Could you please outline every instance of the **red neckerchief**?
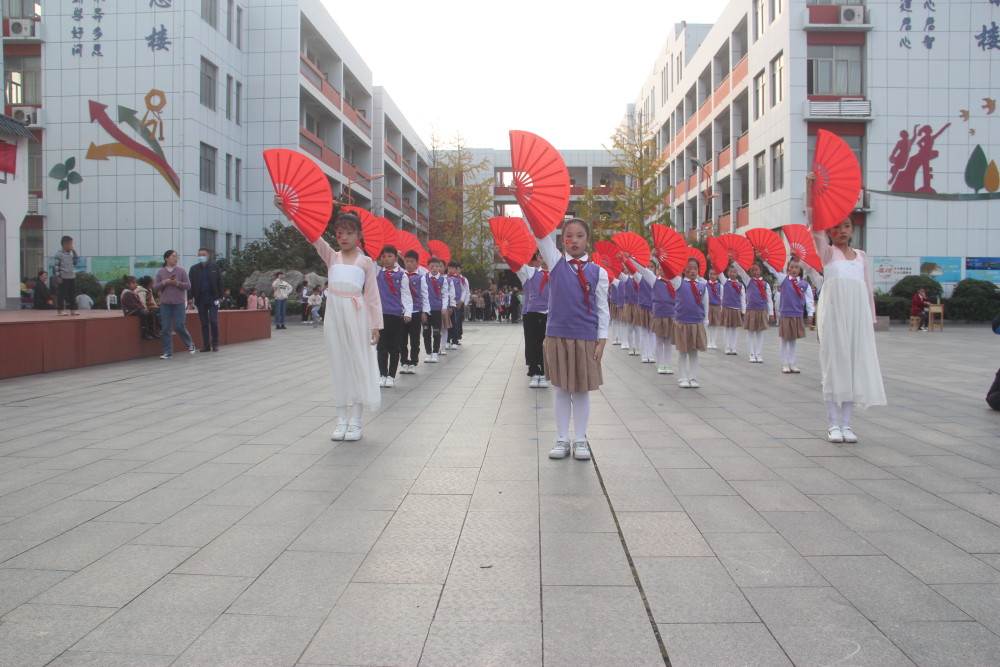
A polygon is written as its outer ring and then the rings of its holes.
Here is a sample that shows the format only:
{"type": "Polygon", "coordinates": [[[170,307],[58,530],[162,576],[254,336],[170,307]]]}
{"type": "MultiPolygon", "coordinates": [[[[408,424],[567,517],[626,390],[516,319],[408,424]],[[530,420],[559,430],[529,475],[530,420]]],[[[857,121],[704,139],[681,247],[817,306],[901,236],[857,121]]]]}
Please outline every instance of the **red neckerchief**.
{"type": "Polygon", "coordinates": [[[663,278],[658,279],[667,285],[671,298],[676,299],[676,292],[674,287],[671,282],[663,278]]]}
{"type": "MultiPolygon", "coordinates": [[[[408,280],[412,297],[416,298],[416,294],[414,290],[412,281],[408,280]]],[[[418,276],[420,274],[417,272],[405,272],[408,277],[418,276]]]]}
{"type": "Polygon", "coordinates": [[[384,273],[386,277],[386,281],[392,295],[397,296],[396,290],[393,284],[393,276],[395,272],[391,272],[387,269],[384,269],[384,273]]]}
{"type": "Polygon", "coordinates": [[[708,285],[712,292],[717,301],[719,299],[718,286],[718,281],[709,281],[708,285]]]}
{"type": "Polygon", "coordinates": [[[701,297],[701,294],[697,288],[695,281],[687,279],[690,285],[696,304],[701,297]]]}
{"type": "MultiPolygon", "coordinates": [[[[588,314],[591,314],[591,309],[589,297],[589,291],[590,289],[586,279],[582,272],[584,267],[590,262],[577,259],[571,259],[568,263],[574,266],[583,292],[588,314]]],[[[638,289],[638,284],[635,288],[638,289]]]]}
{"type": "Polygon", "coordinates": [[[802,298],[803,296],[802,292],[797,283],[799,279],[797,278],[789,277],[789,280],[793,286],[799,298],[802,298]]]}
{"type": "Polygon", "coordinates": [[[639,283],[639,281],[633,279],[632,281],[634,285],[635,290],[638,292],[640,288],[639,283]]]}
{"type": "Polygon", "coordinates": [[[434,287],[436,295],[440,296],[440,287],[438,284],[435,276],[431,275],[430,278],[431,278],[430,282],[434,287]]]}
{"type": "Polygon", "coordinates": [[[728,280],[729,284],[733,285],[736,290],[738,294],[742,294],[741,290],[742,286],[741,283],[735,280],[728,280]]]}
{"type": "Polygon", "coordinates": [[[543,278],[542,276],[541,284],[539,290],[540,294],[545,288],[546,284],[549,279],[549,271],[542,269],[541,271],[543,278]]]}
{"type": "Polygon", "coordinates": [[[764,284],[763,279],[757,278],[759,279],[752,279],[753,282],[756,283],[762,297],[766,300],[767,298],[764,284]]]}

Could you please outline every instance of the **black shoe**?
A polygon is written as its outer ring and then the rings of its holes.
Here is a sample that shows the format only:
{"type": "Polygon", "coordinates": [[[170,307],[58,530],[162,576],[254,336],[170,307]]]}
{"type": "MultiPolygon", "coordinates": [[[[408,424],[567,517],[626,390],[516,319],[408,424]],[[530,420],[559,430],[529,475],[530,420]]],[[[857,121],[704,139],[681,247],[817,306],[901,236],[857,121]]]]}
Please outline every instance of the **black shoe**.
{"type": "Polygon", "coordinates": [[[143,340],[149,341],[150,340],[156,340],[155,336],[150,335],[146,334],[148,335],[144,335],[140,338],[143,340]]]}
{"type": "Polygon", "coordinates": [[[200,349],[201,352],[207,352],[211,351],[209,346],[205,346],[200,349]]]}
{"type": "Polygon", "coordinates": [[[216,344],[212,346],[212,351],[216,352],[219,351],[219,346],[216,344]]]}

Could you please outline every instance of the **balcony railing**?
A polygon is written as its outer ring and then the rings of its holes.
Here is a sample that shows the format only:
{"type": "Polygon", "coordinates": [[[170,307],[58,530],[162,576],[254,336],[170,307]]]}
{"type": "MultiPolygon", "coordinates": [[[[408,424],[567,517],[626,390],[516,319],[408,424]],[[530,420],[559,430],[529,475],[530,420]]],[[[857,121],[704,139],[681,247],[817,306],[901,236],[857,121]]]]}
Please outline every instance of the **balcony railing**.
{"type": "Polygon", "coordinates": [[[749,140],[748,133],[744,132],[738,139],[737,141],[735,157],[746,155],[749,151],[749,140]]]}
{"type": "Polygon", "coordinates": [[[419,187],[426,192],[429,191],[429,186],[428,181],[421,177],[418,177],[417,180],[419,187]]]}
{"type": "Polygon", "coordinates": [[[385,198],[388,203],[398,210],[400,210],[401,206],[402,200],[400,195],[391,190],[385,189],[385,198]]]}
{"type": "Polygon", "coordinates": [[[719,229],[719,234],[723,234],[731,232],[731,214],[727,213],[720,216],[718,221],[719,229]]]}
{"type": "Polygon", "coordinates": [[[838,119],[870,120],[873,118],[871,101],[864,98],[850,98],[846,97],[832,100],[806,100],[804,114],[805,120],[838,119]]]}
{"type": "Polygon", "coordinates": [[[422,214],[418,214],[417,217],[418,222],[421,226],[425,226],[429,223],[429,219],[427,215],[422,214]]]}
{"type": "Polygon", "coordinates": [[[385,151],[392,161],[398,163],[400,159],[398,152],[387,142],[385,142],[385,151]]]}
{"type": "Polygon", "coordinates": [[[731,85],[731,80],[728,75],[719,85],[714,92],[712,97],[714,106],[719,106],[725,99],[729,93],[731,85]]]}
{"type": "Polygon", "coordinates": [[[417,214],[413,206],[408,203],[404,202],[403,207],[404,212],[412,218],[416,218],[417,214]]]}
{"type": "Polygon", "coordinates": [[[711,113],[713,106],[712,97],[710,97],[704,101],[698,111],[697,117],[699,126],[706,119],[707,119],[711,113]]]}
{"type": "Polygon", "coordinates": [[[345,101],[343,104],[343,110],[345,114],[367,137],[371,138],[371,123],[355,109],[345,101]]]}
{"type": "Polygon", "coordinates": [[[721,170],[727,167],[731,162],[732,157],[732,153],[731,146],[726,146],[720,151],[718,159],[718,169],[721,170]]]}
{"type": "Polygon", "coordinates": [[[299,144],[301,148],[337,171],[341,171],[342,167],[342,162],[340,156],[325,145],[322,140],[304,127],[300,127],[300,133],[299,144]]]}
{"type": "Polygon", "coordinates": [[[341,109],[342,99],[340,94],[326,79],[322,72],[302,54],[300,54],[300,73],[338,109],[341,109]]]}
{"type": "Polygon", "coordinates": [[[750,205],[746,204],[737,209],[736,213],[737,227],[740,228],[747,226],[750,222],[749,217],[749,206],[750,205]]]}
{"type": "Polygon", "coordinates": [[[734,68],[731,78],[732,83],[731,86],[733,89],[747,77],[749,64],[748,63],[748,55],[745,55],[734,68]]]}

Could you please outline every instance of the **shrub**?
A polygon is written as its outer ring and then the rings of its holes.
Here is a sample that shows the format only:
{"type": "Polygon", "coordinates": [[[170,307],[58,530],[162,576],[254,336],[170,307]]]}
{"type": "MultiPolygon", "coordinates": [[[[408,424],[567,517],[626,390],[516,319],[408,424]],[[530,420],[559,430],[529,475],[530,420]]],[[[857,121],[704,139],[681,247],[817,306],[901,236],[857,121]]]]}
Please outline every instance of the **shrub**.
{"type": "Polygon", "coordinates": [[[880,316],[888,316],[893,320],[901,320],[906,321],[910,313],[911,303],[911,299],[903,297],[884,294],[877,294],[874,298],[875,302],[876,314],[880,316]]]}
{"type": "Polygon", "coordinates": [[[97,305],[102,301],[102,287],[99,281],[90,273],[85,272],[76,274],[75,289],[77,294],[87,294],[94,301],[94,308],[101,307],[97,305]]]}
{"type": "Polygon", "coordinates": [[[919,276],[911,275],[902,279],[893,286],[890,290],[891,295],[897,297],[903,297],[912,302],[913,297],[922,286],[925,289],[928,297],[933,301],[942,295],[943,290],[941,284],[929,276],[919,276]]]}
{"type": "Polygon", "coordinates": [[[107,307],[106,300],[106,296],[109,288],[113,288],[115,293],[119,298],[118,307],[119,309],[121,304],[120,300],[121,294],[125,287],[124,281],[122,277],[104,283],[98,299],[95,299],[95,308],[104,309],[107,307]]]}
{"type": "Polygon", "coordinates": [[[951,298],[945,300],[945,314],[948,319],[980,322],[985,321],[990,321],[1000,313],[1000,294],[992,282],[968,278],[957,283],[951,298]]]}

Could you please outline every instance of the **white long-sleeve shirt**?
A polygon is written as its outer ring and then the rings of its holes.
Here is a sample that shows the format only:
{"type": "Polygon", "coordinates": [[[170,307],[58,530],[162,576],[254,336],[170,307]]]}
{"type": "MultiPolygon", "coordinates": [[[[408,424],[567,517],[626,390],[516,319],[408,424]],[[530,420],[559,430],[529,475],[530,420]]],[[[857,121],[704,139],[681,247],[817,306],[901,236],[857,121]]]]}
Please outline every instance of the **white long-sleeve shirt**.
{"type": "MultiPolygon", "coordinates": [[[[767,313],[769,317],[773,317],[775,313],[773,301],[772,292],[770,285],[767,281],[762,281],[765,288],[765,299],[767,306],[767,313]]],[[[734,266],[746,286],[744,292],[745,293],[752,281],[751,277],[744,271],[740,265],[734,262],[733,266],[734,266]]]]}
{"type": "MultiPolygon", "coordinates": [[[[720,303],[724,303],[723,299],[727,288],[727,283],[732,282],[723,274],[719,274],[718,279],[723,290],[720,293],[720,303]]],[[[746,310],[746,289],[744,285],[740,292],[740,310],[741,314],[745,314],[746,310]]]]}
{"type": "MultiPolygon", "coordinates": [[[[609,273],[600,266],[598,282],[595,292],[594,297],[598,314],[598,340],[603,340],[607,338],[610,320],[610,311],[608,301],[609,273]]],[[[568,255],[562,253],[558,250],[552,234],[545,237],[537,239],[537,247],[550,270],[554,269],[560,260],[564,260],[568,263],[572,258],[568,255]]],[[[579,259],[586,262],[590,260],[589,255],[585,254],[579,259]]]]}
{"type": "MultiPolygon", "coordinates": [[[[811,285],[802,278],[797,283],[803,292],[808,317],[814,316],[815,307],[813,294],[811,285]]],[[[784,273],[771,266],[768,262],[764,262],[765,266],[775,275],[779,288],[777,298],[779,301],[779,305],[776,305],[775,310],[780,313],[780,290],[780,286],[788,276],[784,273]]],[[[805,266],[802,262],[801,266],[805,266]]]]}

